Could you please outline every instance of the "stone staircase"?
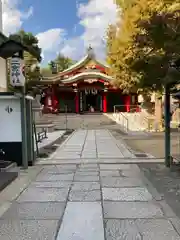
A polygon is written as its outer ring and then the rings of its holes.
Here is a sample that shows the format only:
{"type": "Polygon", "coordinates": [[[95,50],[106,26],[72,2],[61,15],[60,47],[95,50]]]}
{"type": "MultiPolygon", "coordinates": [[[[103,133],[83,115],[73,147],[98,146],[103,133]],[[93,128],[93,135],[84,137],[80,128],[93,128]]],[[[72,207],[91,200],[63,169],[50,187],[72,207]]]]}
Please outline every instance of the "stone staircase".
{"type": "Polygon", "coordinates": [[[147,131],[148,129],[148,123],[147,116],[142,112],[127,113],[125,112],[122,113],[120,112],[116,113],[107,113],[106,116],[107,116],[111,119],[115,121],[120,125],[123,130],[127,132],[130,131],[147,131]]]}
{"type": "Polygon", "coordinates": [[[61,114],[57,115],[53,114],[44,114],[41,119],[41,121],[51,121],[52,123],[55,127],[55,129],[64,130],[67,128],[68,129],[102,129],[107,128],[105,129],[119,128],[119,125],[113,120],[102,114],[81,114],[83,115],[77,114],[61,114]]]}

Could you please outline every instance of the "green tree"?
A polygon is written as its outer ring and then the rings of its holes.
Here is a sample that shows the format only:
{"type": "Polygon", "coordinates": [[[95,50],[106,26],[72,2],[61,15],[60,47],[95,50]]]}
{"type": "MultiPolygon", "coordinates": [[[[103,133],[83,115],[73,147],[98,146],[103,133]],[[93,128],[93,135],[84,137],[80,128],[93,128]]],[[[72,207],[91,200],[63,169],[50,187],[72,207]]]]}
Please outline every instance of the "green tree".
{"type": "Polygon", "coordinates": [[[107,48],[107,59],[111,67],[111,71],[114,78],[115,84],[125,91],[133,91],[143,90],[143,92],[150,91],[154,91],[158,92],[158,99],[160,92],[163,92],[164,86],[167,82],[172,84],[176,84],[179,78],[179,72],[170,66],[172,62],[179,58],[180,48],[180,5],[179,0],[129,0],[125,1],[121,0],[116,0],[117,6],[121,9],[119,19],[116,25],[109,27],[107,37],[108,35],[107,48]]]}
{"type": "Polygon", "coordinates": [[[29,53],[25,51],[24,54],[25,69],[25,73],[27,81],[32,80],[39,80],[40,78],[40,69],[38,65],[41,59],[40,54],[41,56],[41,50],[38,45],[38,39],[30,32],[26,32],[23,30],[21,30],[16,33],[11,35],[10,34],[10,39],[20,42],[24,45],[30,48],[33,48],[35,52],[37,52],[38,59],[29,53]]]}
{"type": "Polygon", "coordinates": [[[65,55],[59,54],[58,55],[54,61],[57,65],[57,71],[60,72],[65,70],[70,67],[70,66],[74,64],[73,60],[69,58],[64,56],[65,55]]]}
{"type": "Polygon", "coordinates": [[[53,76],[52,71],[50,66],[46,67],[44,67],[40,69],[40,74],[41,72],[42,77],[52,77],[53,76]]]}
{"type": "MultiPolygon", "coordinates": [[[[179,1],[171,0],[172,1],[144,0],[137,0],[123,1],[117,0],[117,4],[121,9],[121,19],[116,26],[110,26],[108,33],[107,49],[108,57],[108,62],[110,63],[116,84],[122,88],[129,91],[133,88],[139,89],[140,88],[146,88],[154,90],[161,89],[164,83],[164,79],[168,72],[169,63],[173,60],[177,59],[180,51],[180,15],[179,13],[180,5],[179,1]],[[112,29],[115,28],[115,34],[112,38],[112,29]]],[[[174,74],[170,73],[170,78],[165,78],[175,81],[178,75],[174,74]]]]}

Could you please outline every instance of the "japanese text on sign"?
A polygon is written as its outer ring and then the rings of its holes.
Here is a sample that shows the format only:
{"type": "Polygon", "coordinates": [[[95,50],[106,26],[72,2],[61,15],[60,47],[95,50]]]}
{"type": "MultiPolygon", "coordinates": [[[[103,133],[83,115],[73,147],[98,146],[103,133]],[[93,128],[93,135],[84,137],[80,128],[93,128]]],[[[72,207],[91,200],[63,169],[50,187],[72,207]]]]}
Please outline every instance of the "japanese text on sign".
{"type": "Polygon", "coordinates": [[[13,58],[11,59],[10,70],[10,82],[12,86],[24,86],[25,82],[25,78],[23,74],[23,65],[24,65],[22,60],[19,58],[13,58]]]}

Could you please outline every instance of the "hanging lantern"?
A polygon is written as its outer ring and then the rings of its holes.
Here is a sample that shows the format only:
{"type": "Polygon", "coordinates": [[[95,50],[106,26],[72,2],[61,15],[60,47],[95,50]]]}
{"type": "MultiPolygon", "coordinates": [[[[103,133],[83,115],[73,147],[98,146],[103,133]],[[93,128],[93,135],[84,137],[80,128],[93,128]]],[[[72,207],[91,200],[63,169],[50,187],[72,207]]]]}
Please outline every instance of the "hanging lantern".
{"type": "Polygon", "coordinates": [[[138,95],[138,101],[139,103],[143,103],[144,101],[144,99],[142,95],[138,95]]]}

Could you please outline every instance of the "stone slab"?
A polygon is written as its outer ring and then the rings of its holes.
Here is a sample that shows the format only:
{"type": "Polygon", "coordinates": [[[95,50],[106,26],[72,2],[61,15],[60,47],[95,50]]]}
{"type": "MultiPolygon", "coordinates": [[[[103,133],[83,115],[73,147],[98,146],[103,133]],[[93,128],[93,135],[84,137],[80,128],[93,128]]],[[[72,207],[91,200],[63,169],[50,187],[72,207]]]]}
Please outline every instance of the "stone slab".
{"type": "Polygon", "coordinates": [[[143,240],[152,240],[156,239],[161,240],[168,240],[172,239],[176,240],[180,240],[180,236],[178,234],[175,230],[170,221],[169,221],[165,219],[154,219],[156,220],[148,219],[139,219],[135,221],[143,237],[143,240]]]}
{"type": "Polygon", "coordinates": [[[133,219],[138,218],[161,218],[163,217],[163,213],[160,207],[155,204],[146,202],[110,202],[106,201],[103,203],[104,211],[104,217],[107,218],[114,218],[125,219],[129,218],[133,219]]]}
{"type": "Polygon", "coordinates": [[[11,206],[4,214],[4,215],[0,217],[3,219],[20,219],[24,220],[28,219],[33,220],[45,220],[49,219],[54,220],[60,220],[64,212],[65,207],[65,203],[49,202],[43,203],[45,202],[37,203],[32,202],[30,203],[16,203],[16,202],[11,205],[11,206]]]}
{"type": "Polygon", "coordinates": [[[28,188],[18,197],[17,201],[20,202],[52,202],[50,201],[57,202],[65,202],[67,199],[69,189],[67,188],[61,188],[63,189],[57,188],[28,188]]]}
{"type": "Polygon", "coordinates": [[[100,164],[100,170],[129,170],[135,167],[136,167],[136,165],[126,164],[100,164]]]}
{"type": "Polygon", "coordinates": [[[102,188],[103,199],[105,200],[118,201],[148,201],[152,200],[152,196],[148,191],[146,188],[134,187],[136,188],[102,188]]]}
{"type": "Polygon", "coordinates": [[[46,174],[52,174],[50,175],[55,174],[53,175],[62,174],[74,174],[76,170],[74,169],[68,169],[70,170],[66,169],[61,169],[55,168],[50,170],[46,170],[40,171],[42,172],[38,175],[38,179],[41,175],[42,176],[46,174]]]}
{"type": "Polygon", "coordinates": [[[55,181],[57,182],[53,181],[49,182],[44,181],[42,182],[33,182],[32,185],[31,183],[29,187],[32,188],[36,188],[34,187],[39,188],[68,188],[70,187],[72,183],[69,181],[55,181]]]}
{"type": "Polygon", "coordinates": [[[138,178],[131,178],[115,177],[102,177],[100,178],[102,187],[135,187],[144,186],[144,184],[142,180],[138,178]]]}
{"type": "Polygon", "coordinates": [[[87,169],[91,168],[89,169],[94,169],[99,168],[98,165],[99,164],[80,164],[78,167],[79,168],[84,169],[88,168],[87,169]]]}
{"type": "Polygon", "coordinates": [[[71,201],[79,201],[83,202],[85,201],[89,202],[94,201],[101,201],[101,195],[100,190],[93,190],[89,191],[83,190],[84,191],[71,190],[68,198],[70,202],[71,201]]]}
{"type": "Polygon", "coordinates": [[[96,190],[100,190],[100,184],[97,182],[75,182],[72,184],[72,188],[70,188],[74,191],[83,191],[83,190],[87,191],[96,190]]]}
{"type": "Polygon", "coordinates": [[[98,182],[99,180],[99,176],[75,176],[74,179],[74,181],[78,181],[89,182],[98,182]]]}
{"type": "Polygon", "coordinates": [[[3,240],[11,240],[9,239],[16,240],[25,240],[29,239],[38,240],[51,240],[55,239],[56,234],[58,225],[58,221],[56,220],[22,220],[16,219],[18,220],[0,220],[0,239],[3,240]]]}
{"type": "Polygon", "coordinates": [[[49,181],[47,182],[52,181],[72,181],[74,177],[74,174],[43,174],[45,175],[41,175],[36,178],[36,181],[49,181]]]}
{"type": "Polygon", "coordinates": [[[103,218],[102,215],[102,208],[100,203],[92,202],[68,202],[63,219],[60,229],[57,236],[57,240],[81,240],[79,239],[93,240],[97,239],[100,240],[104,240],[103,218]]]}
{"type": "Polygon", "coordinates": [[[107,177],[110,176],[108,177],[119,176],[120,178],[120,172],[117,170],[112,171],[108,170],[106,171],[100,171],[100,176],[104,177],[103,176],[107,177]]]}
{"type": "Polygon", "coordinates": [[[68,170],[72,170],[77,168],[77,166],[76,165],[66,164],[68,165],[64,164],[62,165],[56,165],[57,170],[58,169],[61,169],[66,170],[64,169],[68,170]]]}
{"type": "Polygon", "coordinates": [[[99,174],[99,172],[95,171],[77,171],[75,175],[75,177],[80,176],[98,176],[99,174]]]}
{"type": "Polygon", "coordinates": [[[105,228],[106,240],[142,240],[142,238],[138,229],[136,225],[134,220],[122,220],[113,219],[109,220],[105,220],[105,228]]]}
{"type": "Polygon", "coordinates": [[[78,172],[99,172],[99,169],[97,168],[80,168],[79,167],[78,172]]]}

